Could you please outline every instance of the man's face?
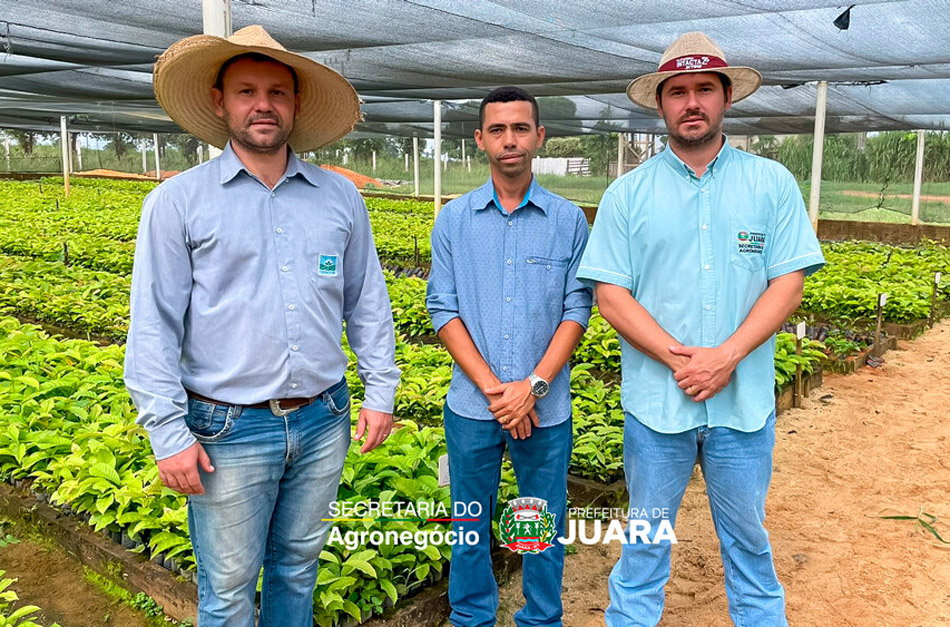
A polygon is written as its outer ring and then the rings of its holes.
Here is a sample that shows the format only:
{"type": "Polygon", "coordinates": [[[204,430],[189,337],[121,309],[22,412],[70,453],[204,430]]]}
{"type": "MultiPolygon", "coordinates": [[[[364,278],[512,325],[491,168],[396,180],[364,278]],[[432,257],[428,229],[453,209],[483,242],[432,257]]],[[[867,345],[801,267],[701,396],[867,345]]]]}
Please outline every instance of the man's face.
{"type": "Polygon", "coordinates": [[[532,159],[543,143],[546,129],[535,124],[532,103],[525,101],[513,101],[511,102],[493,102],[486,105],[483,114],[482,128],[475,130],[475,139],[479,148],[486,153],[492,175],[510,178],[518,178],[530,171],[532,159]]]}
{"type": "Polygon", "coordinates": [[[700,146],[719,139],[722,132],[722,122],[725,111],[731,107],[732,90],[731,86],[724,92],[722,84],[717,74],[710,72],[701,72],[676,75],[666,80],[662,85],[661,96],[657,98],[657,110],[664,119],[671,141],[683,146],[700,146]]]}
{"type": "Polygon", "coordinates": [[[262,62],[251,59],[241,59],[229,67],[223,76],[221,89],[212,88],[212,98],[217,114],[227,123],[231,140],[251,152],[271,154],[283,149],[292,131],[295,117],[299,109],[299,96],[294,93],[293,77],[289,69],[280,63],[267,61],[262,62]]]}

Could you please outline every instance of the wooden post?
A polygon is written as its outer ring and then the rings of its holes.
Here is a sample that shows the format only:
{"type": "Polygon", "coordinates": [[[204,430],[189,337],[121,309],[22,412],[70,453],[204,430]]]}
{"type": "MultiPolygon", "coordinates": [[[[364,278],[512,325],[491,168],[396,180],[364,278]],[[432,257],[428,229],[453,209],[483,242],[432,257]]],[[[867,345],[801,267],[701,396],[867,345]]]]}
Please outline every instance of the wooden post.
{"type": "MultiPolygon", "coordinates": [[[[803,395],[803,389],[802,370],[800,362],[796,363],[796,368],[793,391],[793,407],[801,407],[803,395]]],[[[803,321],[796,326],[796,355],[801,358],[802,352],[803,340],[805,336],[806,328],[806,323],[803,321]]]]}
{"type": "Polygon", "coordinates": [[[413,159],[414,181],[413,195],[417,197],[420,193],[420,174],[419,151],[419,137],[413,137],[413,159]]]}
{"type": "Polygon", "coordinates": [[[140,148],[142,156],[142,173],[144,176],[147,172],[147,147],[146,140],[143,138],[140,142],[140,148]]]}
{"type": "Polygon", "coordinates": [[[374,149],[374,151],[372,151],[372,171],[374,175],[375,175],[377,168],[377,153],[374,149]]]}
{"type": "Polygon", "coordinates": [[[155,174],[156,180],[161,181],[161,172],[159,150],[159,137],[158,133],[153,133],[153,143],[156,172],[155,174]]]}
{"type": "Polygon", "coordinates": [[[77,133],[75,136],[75,149],[77,161],[78,168],[79,172],[83,170],[82,153],[81,139],[81,135],[77,133]]]}
{"type": "Polygon", "coordinates": [[[69,157],[68,134],[67,129],[66,116],[60,116],[61,128],[61,138],[62,160],[62,166],[64,182],[64,193],[65,197],[68,197],[70,193],[70,184],[69,175],[70,171],[69,162],[70,161],[69,157]]]}
{"type": "Polygon", "coordinates": [[[461,141],[461,160],[463,165],[465,164],[466,160],[465,140],[464,137],[461,141]]]}
{"type": "Polygon", "coordinates": [[[911,224],[916,226],[919,222],[920,194],[921,190],[924,156],[925,134],[925,130],[917,130],[917,148],[915,166],[914,182],[912,200],[911,224]]]}
{"type": "MultiPolygon", "coordinates": [[[[230,37],[232,33],[232,26],[230,0],[202,0],[202,12],[203,34],[216,36],[224,38],[230,37]]],[[[221,149],[209,145],[208,150],[208,159],[221,155],[221,149]]]]}
{"type": "Polygon", "coordinates": [[[874,345],[873,356],[878,357],[883,353],[881,341],[882,320],[883,314],[883,308],[887,301],[888,293],[880,293],[878,299],[876,317],[875,346],[874,345]]]}
{"type": "Polygon", "coordinates": [[[409,170],[409,153],[407,152],[405,153],[404,154],[404,172],[408,172],[409,170]]]}
{"type": "Polygon", "coordinates": [[[822,164],[823,158],[823,144],[825,132],[825,125],[828,81],[820,81],[818,85],[815,119],[814,140],[809,207],[809,216],[816,234],[818,227],[820,196],[822,164]]]}
{"type": "Polygon", "coordinates": [[[433,161],[434,169],[434,215],[437,217],[441,207],[441,173],[442,143],[441,124],[442,116],[440,100],[433,100],[434,151],[433,161]]]}
{"type": "Polygon", "coordinates": [[[928,325],[931,329],[935,323],[936,315],[937,293],[942,276],[942,272],[936,272],[934,276],[934,281],[932,291],[930,313],[928,321],[928,325]]]}

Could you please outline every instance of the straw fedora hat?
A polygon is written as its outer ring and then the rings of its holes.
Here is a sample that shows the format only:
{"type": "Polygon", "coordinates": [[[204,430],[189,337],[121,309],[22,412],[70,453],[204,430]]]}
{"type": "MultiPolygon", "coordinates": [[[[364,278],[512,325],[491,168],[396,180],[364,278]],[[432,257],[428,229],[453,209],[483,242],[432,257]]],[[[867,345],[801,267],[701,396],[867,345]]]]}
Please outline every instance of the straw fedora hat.
{"type": "Polygon", "coordinates": [[[718,72],[730,78],[733,90],[732,102],[738,102],[755,92],[762,83],[762,75],[751,67],[729,66],[722,51],[716,43],[702,32],[690,32],[679,37],[667,48],[660,61],[658,71],[638,77],[629,84],[626,92],[631,101],[644,108],[656,109],[656,89],[663,81],[677,74],[701,72],[718,72]]]}
{"type": "Polygon", "coordinates": [[[360,119],[359,98],[354,88],[345,78],[330,68],[301,55],[289,52],[257,24],[239,30],[226,39],[209,35],[192,36],[174,43],[158,59],[154,67],[153,86],[159,104],[174,121],[187,131],[214,146],[223,149],[229,138],[227,123],[216,115],[210,91],[222,65],[229,58],[246,53],[261,53],[293,68],[298,76],[300,106],[289,141],[290,147],[299,152],[313,150],[339,139],[349,133],[360,119]]]}

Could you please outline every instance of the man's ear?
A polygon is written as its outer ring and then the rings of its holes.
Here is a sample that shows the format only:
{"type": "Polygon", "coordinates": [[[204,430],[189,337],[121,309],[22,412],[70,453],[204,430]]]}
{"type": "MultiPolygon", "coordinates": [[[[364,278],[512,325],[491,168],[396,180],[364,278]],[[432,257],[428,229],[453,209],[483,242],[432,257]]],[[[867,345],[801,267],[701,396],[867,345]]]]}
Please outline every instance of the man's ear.
{"type": "Polygon", "coordinates": [[[211,87],[211,97],[215,110],[215,114],[219,117],[224,118],[223,95],[221,90],[216,87],[211,87]]]}
{"type": "Polygon", "coordinates": [[[726,111],[730,109],[732,105],[733,88],[731,84],[730,86],[726,88],[725,92],[725,96],[724,111],[726,111]]]}
{"type": "Polygon", "coordinates": [[[482,133],[480,128],[474,131],[474,138],[477,146],[480,150],[485,151],[484,146],[482,140],[482,133]]]}

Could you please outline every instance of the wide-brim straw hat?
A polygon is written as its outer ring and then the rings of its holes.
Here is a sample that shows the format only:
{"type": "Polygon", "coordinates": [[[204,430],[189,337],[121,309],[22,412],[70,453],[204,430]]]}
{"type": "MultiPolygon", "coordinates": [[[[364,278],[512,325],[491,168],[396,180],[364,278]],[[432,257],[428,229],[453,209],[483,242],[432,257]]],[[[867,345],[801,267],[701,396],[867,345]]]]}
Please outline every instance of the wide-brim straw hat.
{"type": "Polygon", "coordinates": [[[690,32],[681,36],[669,46],[661,58],[658,71],[638,77],[628,85],[626,92],[631,101],[644,108],[656,110],[656,89],[663,81],[677,74],[703,72],[716,72],[727,76],[731,80],[733,89],[732,102],[737,102],[747,97],[756,91],[762,82],[762,75],[752,67],[729,66],[722,51],[716,43],[702,32],[690,32]]]}
{"type": "Polygon", "coordinates": [[[289,52],[257,24],[239,30],[226,39],[210,35],[195,35],[176,42],[159,57],[154,69],[153,86],[159,104],[174,121],[186,131],[216,147],[223,148],[229,139],[227,123],[216,115],[211,96],[211,89],[224,62],[237,55],[248,53],[261,53],[291,67],[297,72],[300,106],[288,143],[296,152],[306,152],[336,141],[350,132],[361,118],[358,94],[349,82],[333,69],[301,55],[289,52]]]}

